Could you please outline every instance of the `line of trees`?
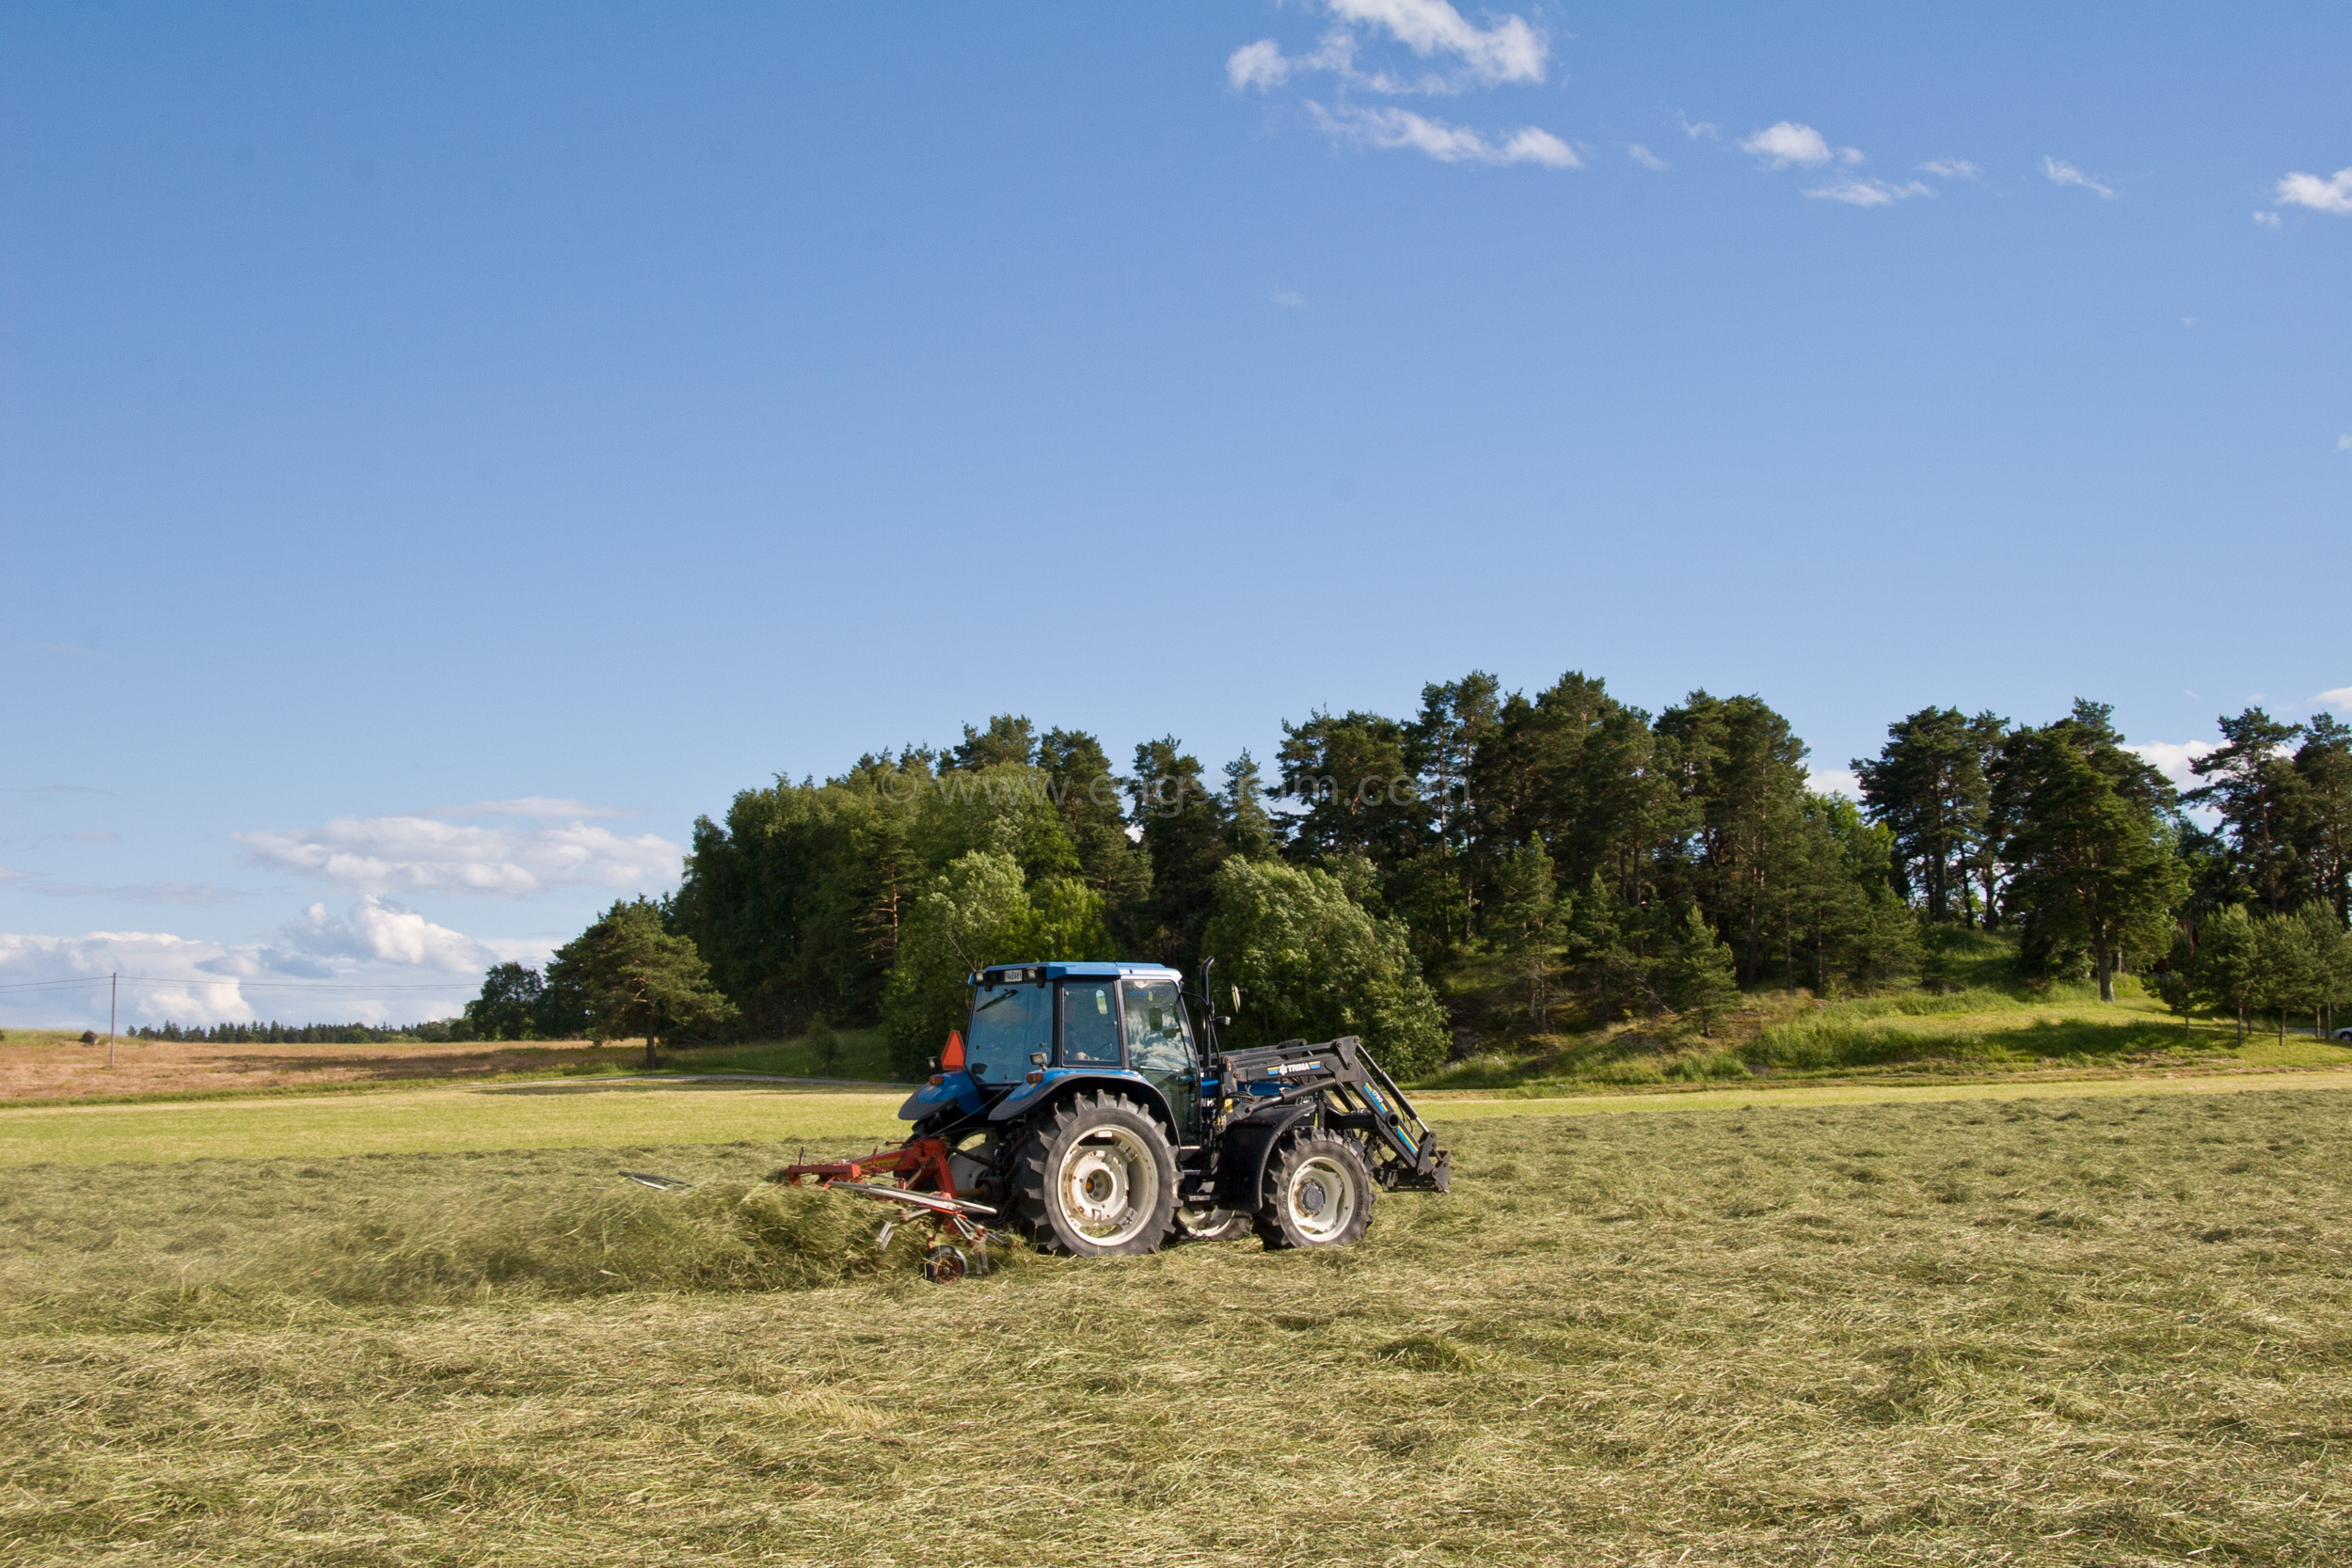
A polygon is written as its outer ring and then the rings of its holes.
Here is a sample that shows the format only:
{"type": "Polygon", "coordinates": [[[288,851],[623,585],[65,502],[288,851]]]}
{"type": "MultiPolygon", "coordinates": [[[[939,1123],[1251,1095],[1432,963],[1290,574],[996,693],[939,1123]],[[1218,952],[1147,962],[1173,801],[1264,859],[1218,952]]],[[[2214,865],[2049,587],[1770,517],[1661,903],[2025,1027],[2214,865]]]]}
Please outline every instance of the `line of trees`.
{"type": "Polygon", "coordinates": [[[2352,911],[2352,727],[2326,714],[2300,725],[2280,722],[2258,706],[2218,721],[2224,742],[2190,764],[2201,783],[2184,794],[2122,743],[2106,705],[2079,701],[2067,718],[2038,728],[1928,707],[1895,723],[1879,756],[1853,762],[1868,816],[1892,833],[1894,886],[1929,924],[2018,925],[2023,961],[2031,975],[2090,974],[2110,999],[2114,975],[2128,966],[2153,971],[2170,997],[2241,1018],[2250,1011],[2332,1011],[2330,946],[2315,933],[2343,931],[2352,911]],[[2186,814],[2199,807],[2217,818],[2209,829],[2186,814]],[[2318,942],[2319,959],[2298,957],[2306,941],[2318,942]]]}
{"type": "Polygon", "coordinates": [[[139,1026],[126,1033],[145,1040],[225,1044],[366,1044],[421,1041],[436,1038],[432,1023],[396,1026],[358,1023],[286,1025],[278,1022],[224,1023],[214,1025],[183,1025],[168,1021],[160,1025],[139,1026]]]}
{"type": "Polygon", "coordinates": [[[1457,972],[1501,985],[1528,1030],[1675,1009],[1708,1028],[1744,987],[1806,987],[1820,994],[1939,974],[1937,929],[2013,927],[2029,977],[2094,979],[2107,997],[2122,973],[2193,975],[2213,921],[2277,917],[2343,929],[2352,829],[2352,731],[2329,719],[2281,726],[2256,709],[2222,723],[2226,743],[2196,765],[2204,784],[2183,800],[2090,701],[2040,726],[1930,707],[1894,723],[1879,755],[1855,761],[1859,802],[1808,788],[1807,747],[1761,698],[1696,693],[1653,716],[1576,672],[1530,695],[1476,673],[1426,687],[1411,717],[1319,712],[1285,725],[1270,779],[1248,751],[1212,773],[1172,736],[1138,744],[1122,774],[1094,736],[1001,714],[948,748],[870,752],[840,775],[741,791],[720,820],[698,819],[680,888],[661,902],[616,905],[546,972],[501,965],[464,1023],[482,1035],[787,1033],[814,1020],[885,1027],[910,1068],[961,1018],[963,975],[983,963],[1022,957],[1158,958],[1194,974],[1211,954],[1246,994],[1239,1037],[1358,1032],[1406,1071],[1424,1070],[1487,1018],[1450,1017],[1438,993],[1457,972]],[[2220,825],[2202,831],[2184,806],[2210,806],[2220,825]]]}

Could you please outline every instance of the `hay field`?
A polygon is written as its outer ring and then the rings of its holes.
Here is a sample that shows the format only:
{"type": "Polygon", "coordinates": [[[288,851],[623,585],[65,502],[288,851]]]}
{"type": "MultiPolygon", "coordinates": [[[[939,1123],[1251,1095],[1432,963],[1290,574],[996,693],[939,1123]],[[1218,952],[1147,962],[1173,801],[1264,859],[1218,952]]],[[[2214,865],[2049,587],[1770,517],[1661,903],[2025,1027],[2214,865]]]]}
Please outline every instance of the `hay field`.
{"type": "Polygon", "coordinates": [[[1,1186],[0,1543],[24,1563],[207,1560],[359,1563],[2338,1563],[2352,1556],[2352,1177],[2342,1159],[2352,1093],[2249,1092],[1688,1110],[1636,1116],[1487,1116],[1448,1126],[1461,1173],[1453,1195],[1385,1197],[1365,1245],[1327,1256],[1271,1255],[1236,1242],[1097,1264],[1034,1259],[953,1290],[916,1281],[907,1251],[866,1252],[870,1217],[834,1195],[782,1195],[755,1180],[774,1145],[21,1167],[1,1186]],[[615,1164],[675,1170],[706,1185],[670,1196],[616,1183],[615,1164]]]}
{"type": "Polygon", "coordinates": [[[39,1163],[100,1164],[117,1162],[329,1156],[429,1150],[454,1152],[641,1144],[698,1145],[743,1140],[896,1142],[906,1130],[895,1116],[906,1091],[842,1091],[715,1081],[593,1080],[406,1091],[394,1093],[0,1108],[0,1167],[39,1163]]]}
{"type": "Polygon", "coordinates": [[[516,1044],[389,1042],[368,1044],[225,1043],[116,1038],[111,1069],[106,1044],[84,1045],[78,1032],[11,1030],[0,1044],[0,1101],[255,1092],[408,1085],[423,1081],[548,1073],[571,1068],[629,1067],[632,1057],[617,1046],[597,1051],[583,1041],[516,1044]]]}

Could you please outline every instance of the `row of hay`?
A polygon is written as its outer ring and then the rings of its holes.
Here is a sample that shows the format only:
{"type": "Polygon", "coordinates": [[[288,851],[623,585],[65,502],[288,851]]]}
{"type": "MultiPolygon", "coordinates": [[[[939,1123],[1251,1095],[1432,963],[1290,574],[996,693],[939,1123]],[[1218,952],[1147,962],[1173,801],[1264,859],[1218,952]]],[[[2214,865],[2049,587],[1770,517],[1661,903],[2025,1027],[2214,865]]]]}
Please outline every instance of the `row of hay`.
{"type": "Polygon", "coordinates": [[[827,1191],[736,1180],[663,1193],[609,1179],[594,1187],[557,1182],[548,1194],[512,1187],[483,1196],[427,1190],[342,1194],[322,1211],[246,1216],[244,1226],[183,1225],[163,1239],[128,1234],[119,1219],[61,1258],[55,1248],[0,1250],[0,1332],[183,1328],[215,1323],[297,1322],[325,1311],[584,1297],[636,1291],[757,1291],[806,1290],[874,1275],[918,1270],[925,1235],[902,1227],[884,1252],[875,1244],[883,1212],[871,1202],[827,1191]]]}

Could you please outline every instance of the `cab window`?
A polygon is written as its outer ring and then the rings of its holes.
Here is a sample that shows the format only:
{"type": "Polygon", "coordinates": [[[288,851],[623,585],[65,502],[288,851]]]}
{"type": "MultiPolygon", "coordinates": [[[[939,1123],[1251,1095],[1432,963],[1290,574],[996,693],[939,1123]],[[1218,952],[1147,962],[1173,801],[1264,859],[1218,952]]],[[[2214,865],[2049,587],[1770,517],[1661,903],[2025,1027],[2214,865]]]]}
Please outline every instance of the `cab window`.
{"type": "Polygon", "coordinates": [[[1189,1029],[1174,982],[1129,982],[1125,986],[1125,1012],[1132,1067],[1142,1072],[1179,1072],[1192,1069],[1195,1060],[1189,1029]]]}
{"type": "Polygon", "coordinates": [[[988,987],[975,996],[965,1049],[967,1069],[975,1078],[1000,1083],[1019,1080],[1028,1069],[1030,1053],[1051,1049],[1050,988],[1041,984],[988,987]]]}
{"type": "Polygon", "coordinates": [[[1066,982],[1062,988],[1063,1008],[1061,1063],[1066,1066],[1084,1065],[1118,1066],[1120,1061],[1120,1041],[1113,981],[1066,982]]]}

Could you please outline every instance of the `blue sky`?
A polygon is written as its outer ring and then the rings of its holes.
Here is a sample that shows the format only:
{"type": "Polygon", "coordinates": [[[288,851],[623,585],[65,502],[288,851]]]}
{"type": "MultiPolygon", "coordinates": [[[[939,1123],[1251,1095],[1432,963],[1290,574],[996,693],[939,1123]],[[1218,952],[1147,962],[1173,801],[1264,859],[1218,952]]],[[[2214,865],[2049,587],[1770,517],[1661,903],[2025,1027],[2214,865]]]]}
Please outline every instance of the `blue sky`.
{"type": "MultiPolygon", "coordinates": [[[[1115,755],[1172,731],[1213,766],[1320,706],[1408,712],[1422,684],[1484,667],[1530,690],[1580,668],[1654,710],[1696,687],[1764,695],[1835,769],[1931,702],[2040,721],[2090,694],[2171,761],[2249,700],[2296,718],[2352,700],[2341,610],[2351,488],[2352,14],[2342,8],[1564,6],[1459,11],[1432,0],[1158,7],[17,7],[0,25],[0,530],[11,589],[0,635],[0,984],[123,970],[189,982],[138,989],[132,1016],[420,1017],[451,1009],[490,957],[544,953],[616,895],[670,886],[689,823],[775,773],[813,774],[1007,710],[1100,733],[1115,755]]],[[[0,992],[0,1024],[87,1017],[85,992],[0,992]]]]}

